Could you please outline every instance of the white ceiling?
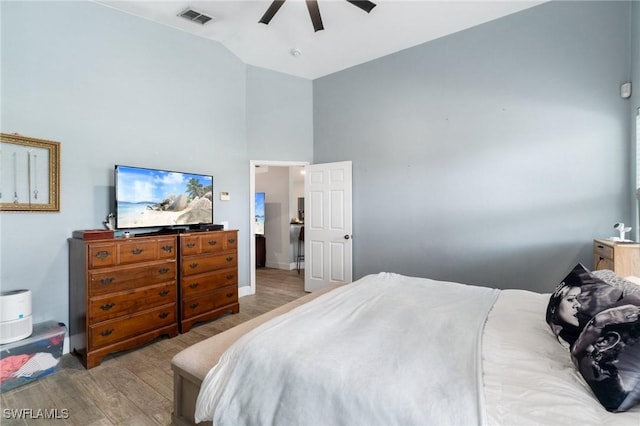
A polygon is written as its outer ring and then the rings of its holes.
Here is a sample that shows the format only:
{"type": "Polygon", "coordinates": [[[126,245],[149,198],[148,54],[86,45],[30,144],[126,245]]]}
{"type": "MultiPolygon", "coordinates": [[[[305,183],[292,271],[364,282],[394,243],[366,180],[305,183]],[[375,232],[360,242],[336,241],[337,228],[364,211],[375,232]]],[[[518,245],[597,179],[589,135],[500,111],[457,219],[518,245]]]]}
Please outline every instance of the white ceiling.
{"type": "Polygon", "coordinates": [[[183,1],[159,0],[97,0],[98,3],[219,42],[248,64],[310,79],[314,79],[450,34],[537,5],[546,1],[512,0],[485,1],[481,0],[458,1],[406,0],[373,0],[377,6],[368,14],[344,0],[318,0],[319,7],[325,30],[314,32],[305,3],[301,0],[287,0],[268,25],[257,23],[270,5],[272,0],[205,0],[183,1]],[[177,15],[188,6],[215,18],[204,25],[189,21],[177,15]],[[292,49],[298,49],[301,53],[298,57],[291,54],[292,49]]]}

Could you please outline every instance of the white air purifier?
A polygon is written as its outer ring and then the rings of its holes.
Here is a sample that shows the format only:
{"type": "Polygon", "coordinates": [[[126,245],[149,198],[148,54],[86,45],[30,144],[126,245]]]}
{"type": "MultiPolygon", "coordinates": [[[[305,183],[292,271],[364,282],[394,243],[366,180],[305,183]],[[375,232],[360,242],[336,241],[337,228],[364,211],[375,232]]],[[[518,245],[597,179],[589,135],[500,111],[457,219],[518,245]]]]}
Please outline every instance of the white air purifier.
{"type": "Polygon", "coordinates": [[[32,295],[30,290],[15,290],[0,293],[0,344],[4,344],[14,342],[28,337],[33,333],[32,314],[32,295]]]}

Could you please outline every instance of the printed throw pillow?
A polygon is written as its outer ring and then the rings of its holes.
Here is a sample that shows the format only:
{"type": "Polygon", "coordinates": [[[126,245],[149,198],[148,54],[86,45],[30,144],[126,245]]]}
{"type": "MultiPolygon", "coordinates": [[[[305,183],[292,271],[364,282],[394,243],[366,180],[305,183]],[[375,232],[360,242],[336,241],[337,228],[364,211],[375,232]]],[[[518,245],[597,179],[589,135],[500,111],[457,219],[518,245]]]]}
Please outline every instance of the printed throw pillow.
{"type": "Polygon", "coordinates": [[[609,308],[597,314],[587,323],[574,344],[571,351],[571,357],[576,367],[603,406],[610,412],[622,412],[628,410],[640,402],[640,294],[636,293],[622,299],[609,308]]]}
{"type": "Polygon", "coordinates": [[[616,287],[621,289],[623,293],[623,297],[627,296],[634,293],[640,293],[640,285],[630,281],[624,278],[619,276],[613,271],[604,269],[605,270],[600,270],[592,271],[592,274],[601,279],[611,286],[616,287]]]}
{"type": "Polygon", "coordinates": [[[560,283],[550,297],[546,313],[546,320],[553,332],[564,346],[572,346],[586,324],[593,316],[607,308],[622,298],[622,290],[609,285],[594,275],[581,264],[578,264],[560,283]]]}

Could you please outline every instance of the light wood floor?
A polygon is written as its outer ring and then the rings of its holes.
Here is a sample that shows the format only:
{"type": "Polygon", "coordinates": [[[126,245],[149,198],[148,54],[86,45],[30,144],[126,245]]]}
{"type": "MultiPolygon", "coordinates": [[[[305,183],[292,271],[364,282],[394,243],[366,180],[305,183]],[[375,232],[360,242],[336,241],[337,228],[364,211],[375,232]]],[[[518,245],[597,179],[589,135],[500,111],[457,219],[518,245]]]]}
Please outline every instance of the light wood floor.
{"type": "Polygon", "coordinates": [[[304,273],[259,267],[257,271],[257,291],[255,295],[240,298],[240,314],[230,314],[213,321],[197,325],[188,332],[171,339],[161,338],[141,348],[108,356],[99,366],[87,371],[75,356],[68,354],[63,356],[60,369],[54,373],[30,384],[5,392],[1,396],[0,425],[46,424],[75,425],[170,425],[173,399],[173,377],[170,365],[171,358],[184,348],[304,295],[304,273]],[[68,412],[68,419],[48,420],[37,419],[39,409],[64,416],[64,409],[68,412]],[[32,409],[29,419],[13,419],[9,410],[32,409]]]}

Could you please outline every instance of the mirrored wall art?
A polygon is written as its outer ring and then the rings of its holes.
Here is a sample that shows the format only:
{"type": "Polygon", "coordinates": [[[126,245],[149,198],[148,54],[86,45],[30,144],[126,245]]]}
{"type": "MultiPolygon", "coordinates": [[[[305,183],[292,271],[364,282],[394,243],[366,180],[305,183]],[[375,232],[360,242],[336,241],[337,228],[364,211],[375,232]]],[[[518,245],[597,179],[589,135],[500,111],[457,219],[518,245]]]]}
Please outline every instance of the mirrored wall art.
{"type": "Polygon", "coordinates": [[[60,178],[60,142],[26,137],[16,134],[10,134],[0,133],[0,211],[40,211],[45,212],[52,211],[56,212],[60,210],[59,198],[60,178]]]}

